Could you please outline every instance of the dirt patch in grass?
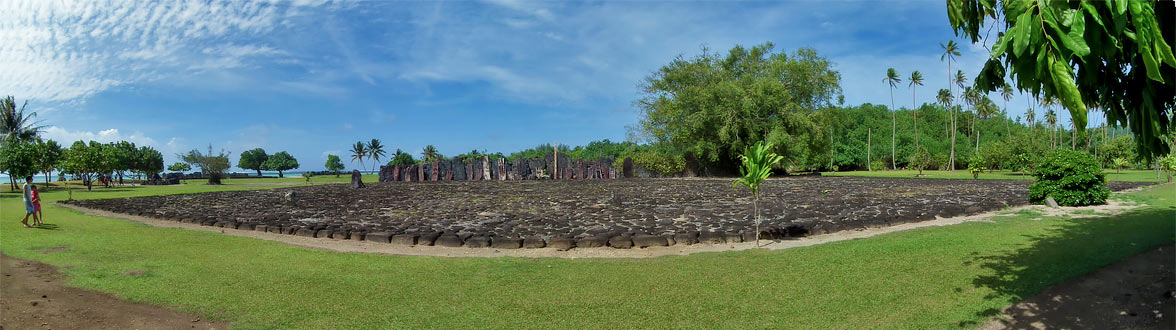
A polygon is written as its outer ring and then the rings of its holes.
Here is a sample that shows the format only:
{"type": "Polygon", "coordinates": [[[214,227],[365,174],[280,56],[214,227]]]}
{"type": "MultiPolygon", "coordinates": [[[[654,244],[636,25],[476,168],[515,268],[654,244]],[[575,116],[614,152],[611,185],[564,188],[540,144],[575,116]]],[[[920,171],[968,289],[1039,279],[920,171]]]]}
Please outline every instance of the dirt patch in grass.
{"type": "Polygon", "coordinates": [[[1086,276],[1079,277],[1051,287],[1037,295],[1024,300],[1004,310],[1001,316],[994,319],[980,329],[988,330],[1009,329],[1176,329],[1176,300],[1173,296],[1176,285],[1176,246],[1164,246],[1135,256],[1111,265],[1086,276]]]}
{"type": "Polygon", "coordinates": [[[172,311],[152,305],[131,303],[106,294],[64,286],[65,276],[57,272],[53,266],[37,262],[16,259],[0,254],[0,323],[0,327],[11,329],[228,329],[228,323],[207,320],[191,315],[172,311]]]}

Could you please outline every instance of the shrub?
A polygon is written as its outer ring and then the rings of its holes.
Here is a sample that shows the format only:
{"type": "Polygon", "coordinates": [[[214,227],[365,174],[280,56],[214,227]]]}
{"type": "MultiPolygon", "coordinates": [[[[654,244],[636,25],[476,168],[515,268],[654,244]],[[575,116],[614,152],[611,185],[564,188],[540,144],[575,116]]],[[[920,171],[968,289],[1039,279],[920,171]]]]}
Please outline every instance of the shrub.
{"type": "Polygon", "coordinates": [[[909,166],[919,171],[919,175],[922,175],[922,171],[934,165],[934,161],[931,156],[926,149],[920,146],[917,152],[912,154],[909,160],[909,166]]]}
{"type": "Polygon", "coordinates": [[[886,170],[888,167],[886,163],[881,160],[875,160],[870,163],[870,169],[874,171],[879,171],[886,170]]]}
{"type": "Polygon", "coordinates": [[[987,165],[988,161],[984,156],[978,155],[973,155],[969,160],[968,164],[968,168],[972,175],[974,179],[978,179],[979,174],[988,169],[987,165]]]}
{"type": "Polygon", "coordinates": [[[1073,206],[1080,206],[1104,203],[1110,194],[1110,190],[1106,187],[1106,179],[1098,163],[1093,156],[1084,152],[1064,150],[1058,150],[1047,155],[1034,172],[1037,181],[1029,187],[1029,202],[1037,204],[1043,203],[1047,197],[1053,197],[1060,205],[1073,206]]]}
{"type": "Polygon", "coordinates": [[[633,161],[648,170],[663,175],[672,175],[682,173],[685,169],[686,164],[685,159],[681,154],[654,151],[643,151],[631,153],[629,156],[633,161]]]}

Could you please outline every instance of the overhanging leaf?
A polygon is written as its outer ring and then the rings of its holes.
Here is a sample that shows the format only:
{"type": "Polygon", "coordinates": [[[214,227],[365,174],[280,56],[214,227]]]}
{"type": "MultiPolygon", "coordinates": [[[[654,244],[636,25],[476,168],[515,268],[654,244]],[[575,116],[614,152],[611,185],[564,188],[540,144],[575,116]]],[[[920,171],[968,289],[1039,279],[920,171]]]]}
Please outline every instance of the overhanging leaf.
{"type": "Polygon", "coordinates": [[[1087,122],[1086,113],[1086,108],[1082,100],[1076,85],[1073,80],[1073,72],[1067,61],[1063,60],[1059,60],[1051,58],[1050,61],[1052,78],[1057,97],[1065,107],[1069,109],[1075,125],[1077,129],[1081,130],[1085,128],[1087,122]]]}

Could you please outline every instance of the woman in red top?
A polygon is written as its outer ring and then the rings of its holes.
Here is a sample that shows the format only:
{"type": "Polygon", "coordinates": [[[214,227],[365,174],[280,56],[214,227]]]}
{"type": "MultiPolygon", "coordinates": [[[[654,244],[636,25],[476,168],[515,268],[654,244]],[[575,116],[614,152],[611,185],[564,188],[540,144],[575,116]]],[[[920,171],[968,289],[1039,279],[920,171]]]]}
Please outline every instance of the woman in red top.
{"type": "Polygon", "coordinates": [[[40,199],[39,192],[36,185],[31,185],[31,198],[34,209],[34,212],[33,216],[34,220],[34,226],[39,226],[43,224],[42,220],[42,216],[40,199]]]}

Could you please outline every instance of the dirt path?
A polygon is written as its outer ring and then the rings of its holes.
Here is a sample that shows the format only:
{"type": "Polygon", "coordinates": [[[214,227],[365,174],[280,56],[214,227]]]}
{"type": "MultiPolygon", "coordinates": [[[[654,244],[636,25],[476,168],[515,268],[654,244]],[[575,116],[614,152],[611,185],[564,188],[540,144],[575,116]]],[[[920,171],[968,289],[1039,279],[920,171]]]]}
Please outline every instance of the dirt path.
{"type": "Polygon", "coordinates": [[[1005,329],[1176,329],[1176,299],[1172,296],[1176,287],[1176,246],[1165,246],[1137,255],[1087,275],[1050,287],[1043,292],[1006,309],[999,318],[994,319],[980,329],[986,330],[1005,329]]]}
{"type": "MultiPolygon", "coordinates": [[[[755,242],[712,244],[677,245],[662,247],[619,249],[610,247],[588,248],[575,248],[565,251],[549,248],[527,249],[504,249],[430,246],[411,246],[374,242],[305,237],[247,230],[228,229],[125,214],[87,208],[69,204],[54,204],[90,215],[128,220],[163,228],[179,228],[219,233],[274,241],[302,247],[340,252],[374,253],[404,255],[456,257],[515,257],[544,258],[548,257],[563,258],[642,258],[669,255],[687,255],[697,253],[743,250],[755,248],[755,242]]],[[[994,218],[1005,216],[1021,210],[1032,210],[1044,216],[1068,215],[1078,217],[1095,217],[1089,212],[1101,216],[1118,214],[1131,209],[1143,206],[1112,199],[1105,205],[1051,209],[1045,206],[1031,205],[973,215],[947,218],[883,227],[841,231],[835,233],[783,240],[761,240],[762,248],[776,250],[816,245],[832,242],[870,237],[890,233],[929,227],[954,225],[967,222],[992,222],[994,218]]]]}
{"type": "Polygon", "coordinates": [[[53,266],[37,262],[16,259],[0,254],[0,322],[0,329],[228,329],[227,323],[204,320],[191,315],[175,312],[151,305],[131,303],[106,294],[64,286],[65,276],[57,272],[53,266]]]}

